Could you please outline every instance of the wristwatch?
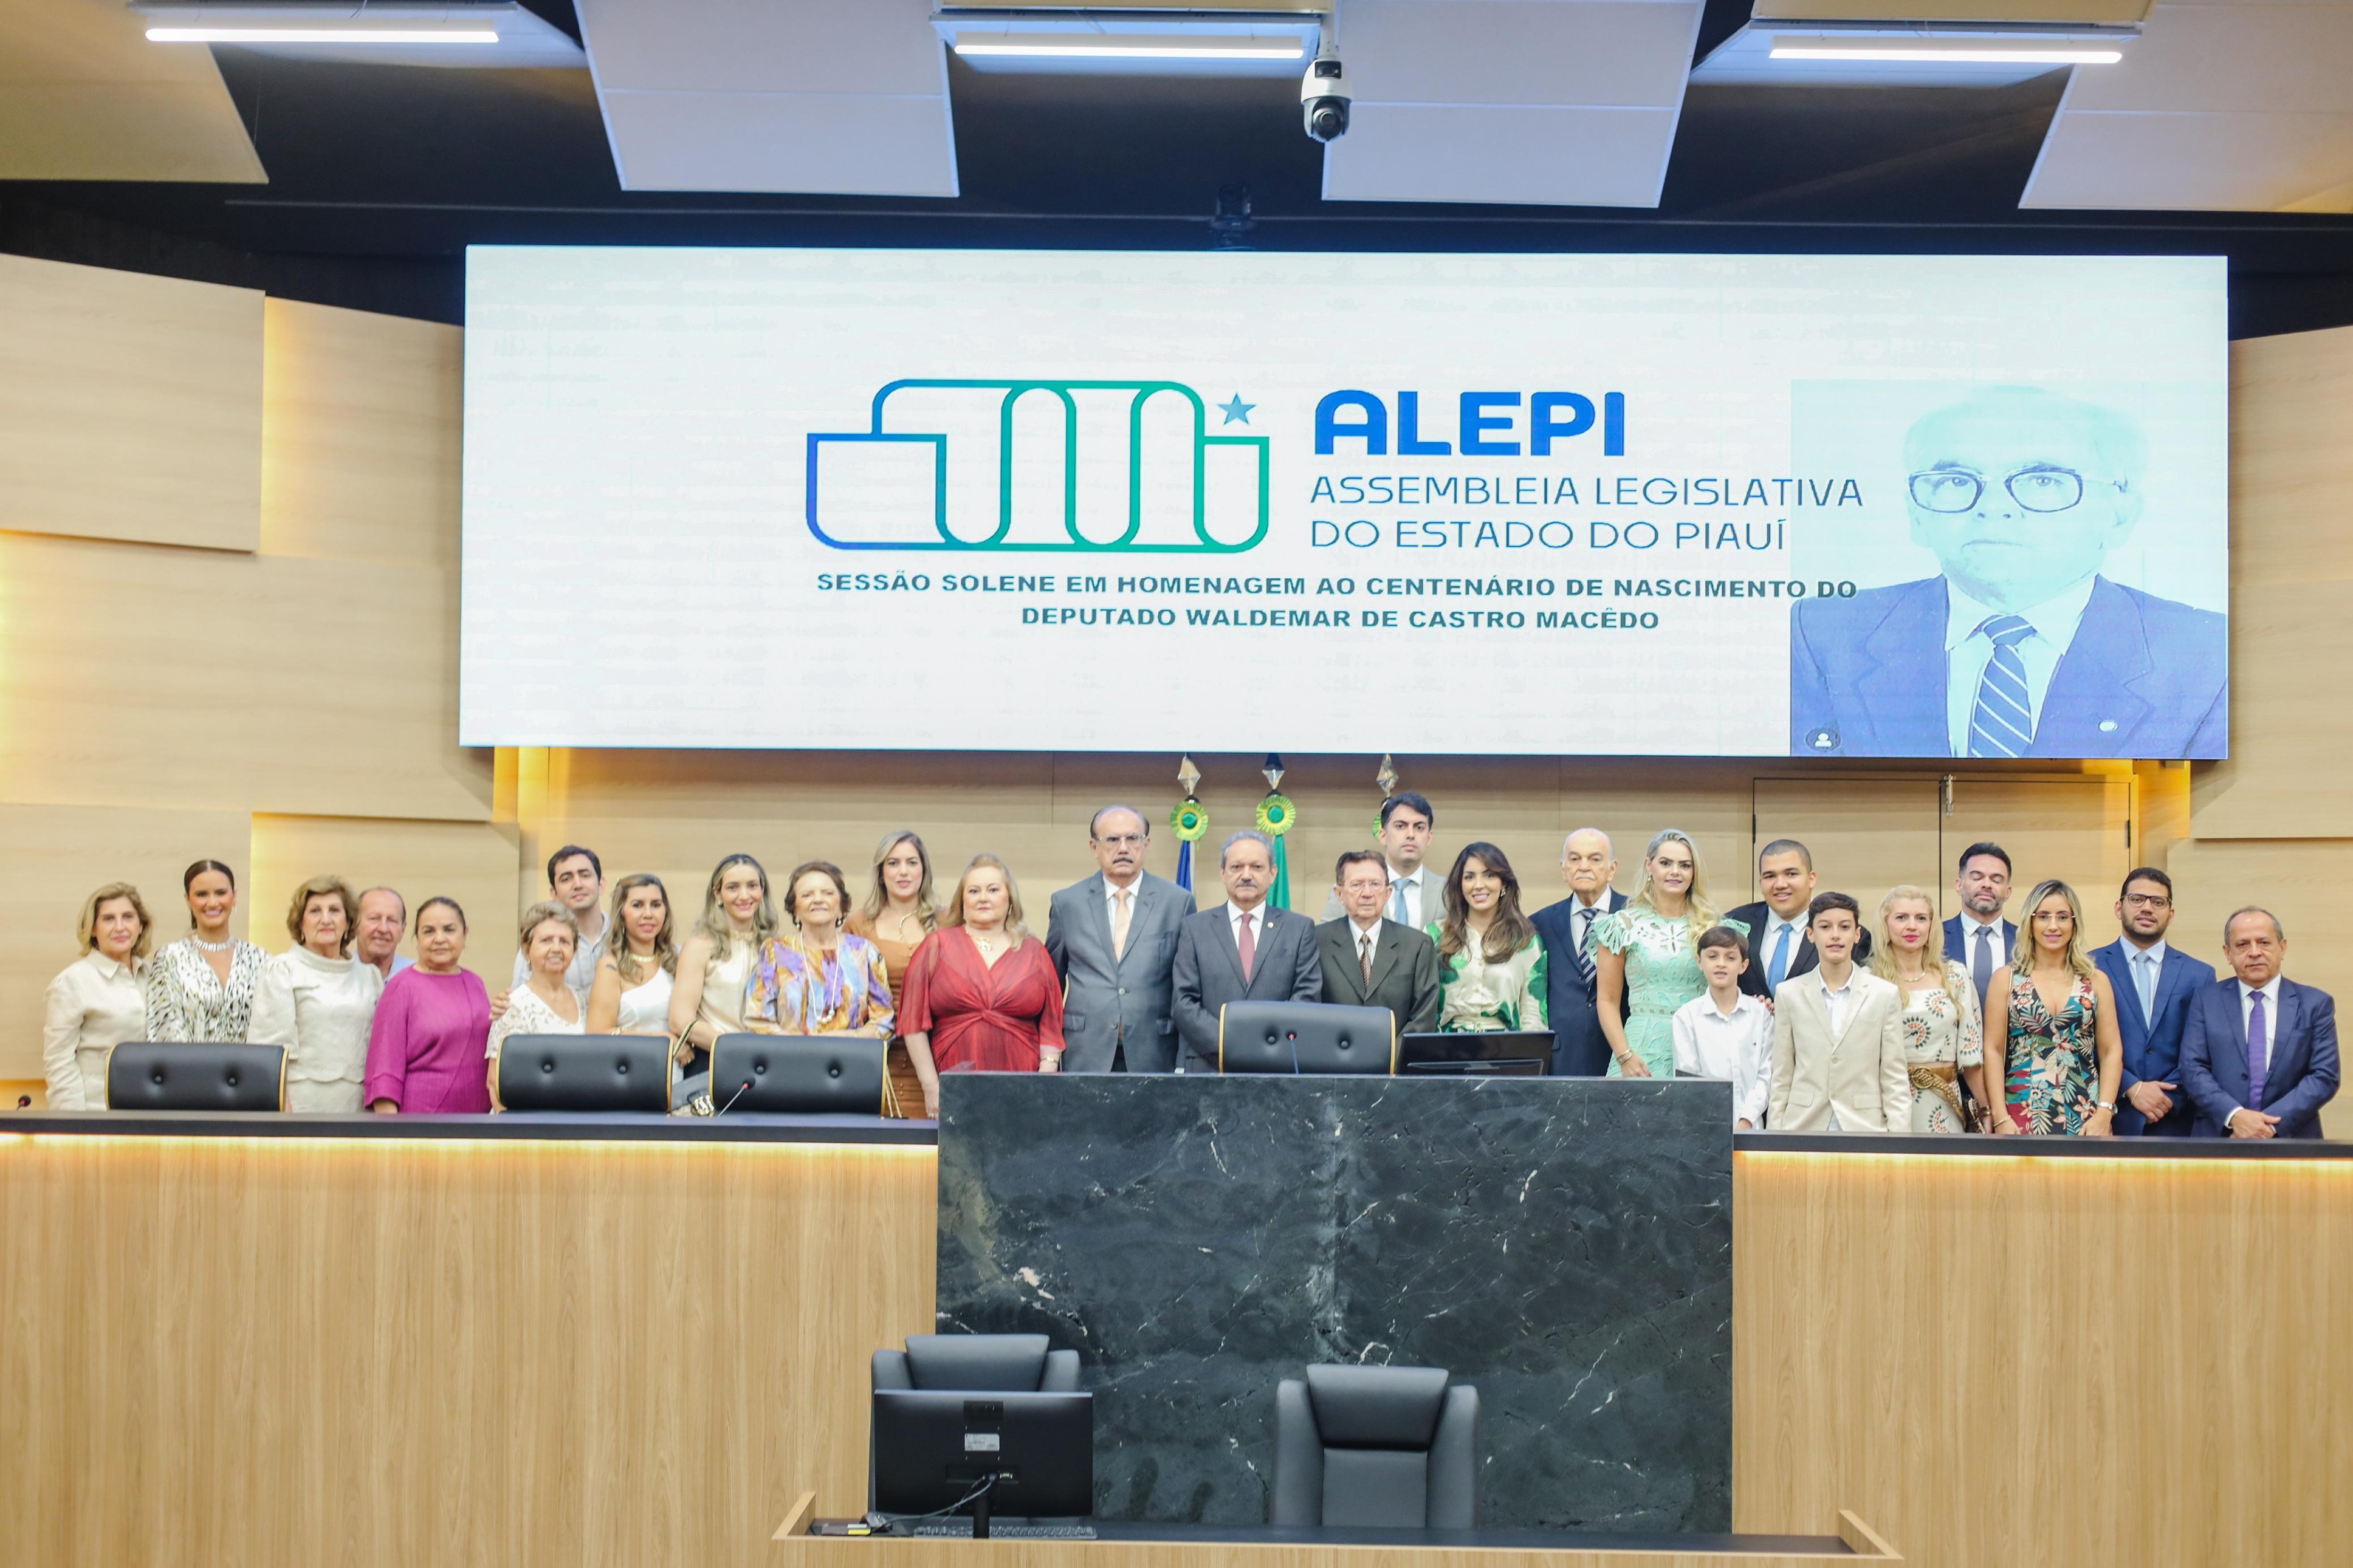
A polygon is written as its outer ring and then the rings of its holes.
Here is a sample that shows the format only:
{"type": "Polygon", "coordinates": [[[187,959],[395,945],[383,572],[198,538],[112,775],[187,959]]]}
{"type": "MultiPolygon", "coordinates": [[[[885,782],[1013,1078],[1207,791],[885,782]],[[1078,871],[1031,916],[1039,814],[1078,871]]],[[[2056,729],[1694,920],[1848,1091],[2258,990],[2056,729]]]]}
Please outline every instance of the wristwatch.
{"type": "Polygon", "coordinates": [[[2116,1103],[2108,1101],[2094,1102],[2097,1110],[2112,1113],[2116,1110],[2116,1103]]]}

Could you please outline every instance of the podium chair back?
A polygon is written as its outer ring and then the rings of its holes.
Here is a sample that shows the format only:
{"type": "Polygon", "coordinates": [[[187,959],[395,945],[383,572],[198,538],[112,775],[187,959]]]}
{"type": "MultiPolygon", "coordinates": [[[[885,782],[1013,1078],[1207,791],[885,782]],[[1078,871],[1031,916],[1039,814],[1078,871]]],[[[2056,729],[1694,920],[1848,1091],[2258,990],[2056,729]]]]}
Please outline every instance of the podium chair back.
{"type": "Polygon", "coordinates": [[[657,1036],[514,1035],[504,1040],[499,1051],[498,1103],[508,1111],[596,1113],[627,1112],[666,1114],[670,1110],[670,1080],[673,1064],[669,1039],[657,1036]]]}
{"type": "Polygon", "coordinates": [[[287,1054],[283,1047],[237,1042],[138,1042],[119,1043],[108,1055],[107,1104],[111,1110],[194,1111],[282,1111],[287,1054]]]}
{"type": "Polygon", "coordinates": [[[1294,1002],[1237,1002],[1226,1004],[1220,1011],[1219,1070],[1224,1073],[1272,1073],[1387,1075],[1396,1071],[1397,1027],[1395,1015],[1387,1008],[1294,1002]]]}
{"type": "Polygon", "coordinates": [[[886,1042],[871,1036],[791,1037],[752,1033],[721,1035],[712,1047],[710,1091],[714,1107],[743,1113],[882,1115],[887,1081],[886,1042]]]}

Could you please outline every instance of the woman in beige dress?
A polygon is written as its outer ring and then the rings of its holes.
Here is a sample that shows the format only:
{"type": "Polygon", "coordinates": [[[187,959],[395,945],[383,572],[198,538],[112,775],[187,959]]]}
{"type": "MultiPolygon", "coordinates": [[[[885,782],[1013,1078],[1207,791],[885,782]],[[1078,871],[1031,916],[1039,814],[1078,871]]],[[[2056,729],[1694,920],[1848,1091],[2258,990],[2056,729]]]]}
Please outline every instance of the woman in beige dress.
{"type": "Polygon", "coordinates": [[[777,931],[777,918],[765,871],[753,856],[740,853],[725,857],[711,874],[702,914],[680,953],[668,1023],[677,1045],[682,1079],[708,1074],[711,1045],[721,1035],[743,1031],[743,1004],[751,973],[762,947],[777,931]]]}
{"type": "Polygon", "coordinates": [[[47,1110],[97,1110],[108,1108],[106,1077],[109,1053],[115,1045],[142,1037],[146,1020],[145,990],[142,972],[151,944],[153,922],[135,887],[123,881],[102,885],[86,899],[77,926],[83,954],[51,981],[45,997],[44,1058],[47,1110]]]}
{"type": "Polygon", "coordinates": [[[311,879],[294,891],[286,921],[296,945],[269,960],[263,970],[248,1037],[254,1042],[286,1047],[286,1110],[299,1112],[358,1114],[364,1110],[364,1089],[373,1019],[385,983],[377,968],[350,956],[357,916],[357,899],[341,878],[323,876],[311,879]]]}
{"type": "Polygon", "coordinates": [[[1896,985],[1905,1002],[1900,1017],[1914,1097],[1911,1131],[1917,1134],[1958,1134],[1973,1130],[1959,1090],[1963,1082],[1978,1108],[1988,1105],[1982,1074],[1981,1022],[1974,987],[1965,968],[1945,958],[1934,899],[1925,889],[1904,884],[1890,890],[1879,905],[1877,938],[1869,964],[1873,973],[1896,985]]]}

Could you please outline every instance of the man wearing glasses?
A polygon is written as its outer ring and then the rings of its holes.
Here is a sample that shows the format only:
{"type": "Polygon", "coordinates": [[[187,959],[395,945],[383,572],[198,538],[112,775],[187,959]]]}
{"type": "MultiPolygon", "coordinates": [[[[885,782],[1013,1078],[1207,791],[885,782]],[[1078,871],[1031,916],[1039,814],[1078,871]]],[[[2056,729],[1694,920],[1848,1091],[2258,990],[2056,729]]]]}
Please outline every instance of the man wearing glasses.
{"type": "Polygon", "coordinates": [[[2131,871],[2124,881],[2116,911],[2123,931],[2118,940],[2094,951],[2091,958],[2111,980],[2116,1000],[2124,1061],[2118,1105],[2112,1128],[2116,1136],[2189,1136],[2196,1115],[2180,1085],[2179,1068],[2183,1032],[2192,997],[2216,983],[2212,966],[2170,947],[2165,939],[2173,915],[2172,885],[2165,871],[2146,866],[2131,871]]]}
{"type": "Polygon", "coordinates": [[[1100,871],[1051,896],[1045,945],[1064,984],[1064,1072],[1170,1072],[1176,1062],[1172,977],[1178,925],[1197,909],[1189,891],[1145,871],[1150,828],[1141,812],[1124,805],[1099,809],[1090,824],[1090,845],[1100,871]]]}
{"type": "Polygon", "coordinates": [[[2038,388],[1990,388],[1918,419],[1905,442],[1911,537],[1939,557],[1941,575],[1798,605],[1791,620],[1792,753],[1880,756],[2218,758],[2225,755],[2227,627],[2223,616],[2122,586],[2098,574],[2109,552],[2129,536],[2142,511],[2146,441],[2126,416],[2038,388]]]}

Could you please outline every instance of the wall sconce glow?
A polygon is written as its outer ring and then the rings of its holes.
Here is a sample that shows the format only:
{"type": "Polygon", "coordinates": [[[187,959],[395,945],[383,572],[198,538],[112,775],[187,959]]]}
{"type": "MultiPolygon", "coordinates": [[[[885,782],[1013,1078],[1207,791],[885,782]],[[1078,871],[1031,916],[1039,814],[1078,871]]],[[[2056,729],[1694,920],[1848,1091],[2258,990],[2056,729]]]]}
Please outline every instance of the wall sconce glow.
{"type": "Polygon", "coordinates": [[[1065,42],[1047,34],[1018,39],[1003,36],[985,40],[959,37],[953,47],[959,55],[1040,58],[1158,59],[1295,61],[1305,58],[1304,46],[1293,39],[1239,38],[1229,45],[1191,40],[1182,42],[1120,41],[1100,37],[1065,42]]]}
{"type": "Polygon", "coordinates": [[[359,45],[428,45],[449,44],[494,45],[500,40],[496,30],[451,28],[433,29],[365,27],[289,27],[213,26],[186,27],[157,26],[145,29],[145,38],[158,43],[359,45]]]}
{"type": "Polygon", "coordinates": [[[1770,56],[1773,59],[1933,64],[2042,65],[2113,64],[2121,61],[2121,52],[2110,47],[2052,47],[1997,48],[1957,47],[1907,47],[1898,44],[1843,44],[1823,43],[1787,44],[1776,42],[1770,56]]]}

